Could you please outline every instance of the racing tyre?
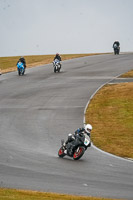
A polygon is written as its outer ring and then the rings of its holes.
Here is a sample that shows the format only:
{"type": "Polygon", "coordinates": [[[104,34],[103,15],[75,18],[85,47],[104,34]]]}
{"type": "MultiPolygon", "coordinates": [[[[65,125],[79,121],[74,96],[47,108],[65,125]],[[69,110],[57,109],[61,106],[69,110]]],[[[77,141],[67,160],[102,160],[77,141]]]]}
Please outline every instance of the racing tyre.
{"type": "Polygon", "coordinates": [[[80,159],[83,155],[85,151],[85,148],[83,146],[79,146],[75,151],[73,155],[73,159],[76,160],[80,159]]]}
{"type": "Polygon", "coordinates": [[[20,77],[20,70],[18,70],[18,74],[20,77]]]}
{"type": "Polygon", "coordinates": [[[56,74],[56,67],[54,67],[54,71],[56,74]]]}
{"type": "Polygon", "coordinates": [[[62,158],[66,155],[64,152],[64,151],[63,147],[61,147],[58,152],[58,156],[62,158]]]}

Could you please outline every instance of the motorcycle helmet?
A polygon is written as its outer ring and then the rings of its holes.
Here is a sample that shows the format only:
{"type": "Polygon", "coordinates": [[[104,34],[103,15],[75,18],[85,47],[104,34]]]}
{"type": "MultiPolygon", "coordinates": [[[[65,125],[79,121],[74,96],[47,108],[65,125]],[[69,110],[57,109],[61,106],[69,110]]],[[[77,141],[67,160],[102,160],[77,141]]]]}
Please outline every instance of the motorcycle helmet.
{"type": "Polygon", "coordinates": [[[87,124],[85,127],[85,131],[88,133],[90,133],[92,129],[92,125],[91,124],[87,124]]]}

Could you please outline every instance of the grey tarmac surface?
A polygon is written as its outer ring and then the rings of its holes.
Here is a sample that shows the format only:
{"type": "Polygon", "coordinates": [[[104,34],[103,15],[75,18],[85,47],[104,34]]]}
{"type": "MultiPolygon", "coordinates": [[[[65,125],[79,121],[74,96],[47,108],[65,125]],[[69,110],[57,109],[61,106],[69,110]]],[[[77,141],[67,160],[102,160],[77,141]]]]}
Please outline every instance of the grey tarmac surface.
{"type": "Polygon", "coordinates": [[[113,54],[107,55],[92,56],[64,61],[62,63],[62,68],[60,73],[54,74],[52,64],[47,65],[26,70],[26,75],[18,77],[17,72],[3,74],[0,78],[0,187],[14,188],[36,190],[47,192],[53,192],[80,195],[89,196],[95,196],[117,198],[133,199],[133,162],[110,155],[103,152],[94,147],[89,148],[84,155],[79,161],[75,161],[68,157],[61,159],[57,155],[61,139],[67,139],[68,133],[72,132],[79,127],[83,127],[84,112],[86,105],[90,98],[100,86],[114,79],[119,75],[133,68],[133,53],[128,54],[121,54],[115,57],[113,54]]]}

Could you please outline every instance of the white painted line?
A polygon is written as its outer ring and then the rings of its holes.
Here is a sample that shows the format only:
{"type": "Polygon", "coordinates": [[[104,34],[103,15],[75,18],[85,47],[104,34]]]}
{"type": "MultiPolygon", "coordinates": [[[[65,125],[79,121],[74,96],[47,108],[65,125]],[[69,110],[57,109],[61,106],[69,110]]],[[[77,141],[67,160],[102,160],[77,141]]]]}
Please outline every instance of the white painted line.
{"type": "MultiPolygon", "coordinates": [[[[86,124],[85,121],[85,115],[86,111],[91,99],[95,96],[95,95],[104,85],[109,84],[109,82],[113,81],[115,79],[121,75],[123,74],[121,74],[108,81],[99,87],[91,96],[89,100],[86,105],[85,110],[84,108],[84,113],[83,124],[85,125],[86,124]]],[[[133,162],[133,159],[129,158],[123,158],[112,154],[104,151],[98,148],[94,145],[92,143],[92,147],[101,152],[105,154],[116,158],[119,159],[126,161],[133,162]]]]}
{"type": "Polygon", "coordinates": [[[123,158],[110,153],[104,151],[98,148],[94,145],[92,143],[92,147],[97,150],[109,156],[115,157],[115,158],[126,161],[133,162],[133,159],[127,158],[123,158]]]}

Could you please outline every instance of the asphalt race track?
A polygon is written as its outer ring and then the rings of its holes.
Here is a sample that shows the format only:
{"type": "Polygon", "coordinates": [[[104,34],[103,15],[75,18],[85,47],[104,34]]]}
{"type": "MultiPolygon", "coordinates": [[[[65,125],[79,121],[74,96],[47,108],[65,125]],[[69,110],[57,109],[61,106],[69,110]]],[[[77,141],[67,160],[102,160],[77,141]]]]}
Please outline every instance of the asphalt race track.
{"type": "Polygon", "coordinates": [[[60,147],[60,142],[62,138],[67,139],[68,133],[72,132],[79,127],[83,127],[84,111],[86,106],[90,98],[100,86],[114,79],[119,75],[133,68],[133,53],[121,54],[116,56],[112,54],[108,55],[93,56],[69,60],[62,62],[62,68],[60,73],[54,73],[52,64],[47,65],[26,70],[25,76],[18,76],[17,72],[8,73],[0,76],[0,187],[27,189],[70,194],[89,196],[95,196],[117,198],[133,199],[133,162],[128,160],[113,156],[100,151],[94,147],[89,148],[78,162],[68,157],[60,159],[57,154],[60,147]]]}

